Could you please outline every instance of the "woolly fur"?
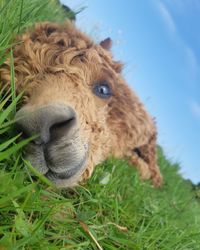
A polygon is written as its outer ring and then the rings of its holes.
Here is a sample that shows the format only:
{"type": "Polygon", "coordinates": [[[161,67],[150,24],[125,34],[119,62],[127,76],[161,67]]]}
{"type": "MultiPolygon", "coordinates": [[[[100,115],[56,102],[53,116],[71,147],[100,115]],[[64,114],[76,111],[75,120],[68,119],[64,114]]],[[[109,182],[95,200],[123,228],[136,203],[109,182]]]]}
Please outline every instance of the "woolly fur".
{"type": "MultiPolygon", "coordinates": [[[[121,74],[122,64],[113,60],[111,52],[103,48],[103,46],[96,44],[87,36],[78,30],[72,23],[68,22],[64,24],[57,24],[44,22],[37,25],[18,38],[14,50],[15,81],[17,92],[25,91],[23,106],[34,108],[58,102],[63,103],[72,107],[76,110],[78,116],[80,133],[83,141],[88,141],[89,145],[89,150],[86,170],[81,176],[80,181],[85,180],[91,176],[95,165],[103,161],[111,155],[122,158],[127,158],[131,164],[137,167],[142,179],[147,179],[151,178],[155,186],[160,186],[162,182],[162,178],[158,167],[156,163],[156,129],[154,121],[147,112],[137,96],[127,85],[121,74]],[[92,93],[92,87],[94,83],[105,79],[109,84],[113,94],[109,99],[102,99],[92,93]]],[[[8,58],[0,70],[1,81],[6,85],[10,85],[10,63],[8,58]]]]}

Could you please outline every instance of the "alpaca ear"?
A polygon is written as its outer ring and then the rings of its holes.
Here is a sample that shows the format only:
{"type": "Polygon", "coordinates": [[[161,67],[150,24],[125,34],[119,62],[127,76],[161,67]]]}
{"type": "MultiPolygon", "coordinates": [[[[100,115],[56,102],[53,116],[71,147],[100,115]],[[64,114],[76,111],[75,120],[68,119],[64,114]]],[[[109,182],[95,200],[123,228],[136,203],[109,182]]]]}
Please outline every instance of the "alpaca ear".
{"type": "Polygon", "coordinates": [[[159,169],[157,165],[157,156],[156,133],[150,137],[148,143],[144,145],[137,148],[134,148],[132,157],[130,158],[130,162],[138,167],[140,173],[141,179],[152,179],[153,184],[155,187],[159,187],[163,184],[163,179],[159,169]]]}
{"type": "Polygon", "coordinates": [[[110,50],[112,46],[112,42],[111,38],[107,37],[109,38],[107,38],[100,42],[100,46],[106,50],[110,50]]]}
{"type": "Polygon", "coordinates": [[[116,134],[116,141],[113,148],[113,155],[118,156],[119,152],[126,158],[128,158],[131,165],[136,166],[140,174],[141,179],[152,179],[154,186],[158,187],[162,185],[162,177],[159,169],[157,163],[157,132],[155,122],[154,120],[147,112],[137,96],[128,86],[124,80],[116,82],[118,91],[116,91],[111,103],[110,104],[110,108],[108,122],[112,127],[111,131],[116,134]]]}

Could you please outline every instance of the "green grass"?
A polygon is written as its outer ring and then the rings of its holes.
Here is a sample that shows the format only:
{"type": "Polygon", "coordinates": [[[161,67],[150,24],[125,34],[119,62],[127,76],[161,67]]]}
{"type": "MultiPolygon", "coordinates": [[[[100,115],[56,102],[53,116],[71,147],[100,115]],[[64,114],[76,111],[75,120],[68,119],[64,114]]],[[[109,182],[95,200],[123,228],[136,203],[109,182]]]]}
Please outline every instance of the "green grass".
{"type": "MultiPolygon", "coordinates": [[[[0,249],[44,249],[78,249],[83,250],[98,249],[111,250],[115,249],[128,250],[200,250],[200,189],[193,187],[190,182],[184,180],[178,173],[179,166],[168,161],[159,147],[158,152],[158,162],[165,179],[165,183],[162,189],[154,189],[150,182],[140,182],[136,171],[123,160],[110,159],[101,165],[97,166],[92,178],[84,185],[73,189],[57,190],[46,180],[36,172],[34,180],[28,171],[33,171],[30,165],[23,160],[21,149],[28,141],[17,142],[20,135],[14,134],[13,121],[17,103],[20,101],[20,96],[15,96],[14,75],[13,67],[11,64],[11,91],[5,96],[0,88],[0,249]]],[[[66,13],[52,1],[45,5],[46,1],[34,0],[30,1],[22,0],[4,1],[0,0],[0,52],[1,64],[6,56],[12,57],[12,45],[14,37],[26,27],[39,20],[56,20],[61,21],[66,18],[66,13]]]]}

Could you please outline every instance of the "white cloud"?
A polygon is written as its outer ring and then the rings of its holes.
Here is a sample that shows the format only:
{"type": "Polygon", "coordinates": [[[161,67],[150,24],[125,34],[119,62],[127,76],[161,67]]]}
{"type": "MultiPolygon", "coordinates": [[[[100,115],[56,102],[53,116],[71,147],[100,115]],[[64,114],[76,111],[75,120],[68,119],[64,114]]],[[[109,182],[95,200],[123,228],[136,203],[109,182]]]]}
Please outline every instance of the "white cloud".
{"type": "Polygon", "coordinates": [[[171,14],[167,8],[163,3],[159,2],[157,2],[158,9],[161,16],[167,28],[170,33],[171,34],[175,34],[177,30],[176,27],[175,23],[171,14]]]}
{"type": "Polygon", "coordinates": [[[165,1],[173,7],[175,6],[178,11],[181,12],[186,12],[188,11],[188,7],[189,8],[196,10],[199,10],[200,8],[200,1],[198,0],[167,0],[165,1]]]}
{"type": "Polygon", "coordinates": [[[186,60],[188,65],[188,69],[190,74],[191,81],[195,81],[199,70],[199,66],[197,58],[195,54],[195,53],[192,48],[186,45],[184,45],[185,49],[186,60]]]}
{"type": "MultiPolygon", "coordinates": [[[[177,26],[169,10],[169,8],[161,1],[157,1],[156,4],[159,13],[163,20],[169,34],[172,38],[173,41],[179,49],[180,51],[181,49],[184,56],[186,64],[186,71],[189,77],[190,81],[190,85],[195,82],[199,73],[199,64],[196,56],[194,51],[191,46],[187,44],[180,34],[177,26]]],[[[175,11],[178,9],[186,9],[193,5],[191,5],[191,1],[194,5],[195,3],[196,8],[198,8],[198,1],[199,1],[199,7],[200,5],[200,0],[168,0],[165,2],[168,2],[168,6],[170,5],[175,11]]]]}
{"type": "Polygon", "coordinates": [[[200,119],[200,103],[199,103],[196,101],[192,101],[191,104],[191,108],[192,112],[196,117],[200,119]]]}
{"type": "Polygon", "coordinates": [[[196,66],[197,65],[197,61],[194,51],[191,49],[193,48],[191,48],[187,46],[188,47],[185,47],[186,54],[189,62],[191,65],[196,66]]]}

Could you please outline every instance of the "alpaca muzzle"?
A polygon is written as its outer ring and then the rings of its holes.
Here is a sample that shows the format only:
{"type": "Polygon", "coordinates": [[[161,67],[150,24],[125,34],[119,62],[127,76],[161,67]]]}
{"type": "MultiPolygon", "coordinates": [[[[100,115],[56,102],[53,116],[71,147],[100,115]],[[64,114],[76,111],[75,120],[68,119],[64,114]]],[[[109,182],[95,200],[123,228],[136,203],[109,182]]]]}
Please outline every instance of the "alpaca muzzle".
{"type": "Polygon", "coordinates": [[[25,149],[25,158],[30,161],[33,166],[40,172],[59,186],[65,181],[65,186],[68,185],[65,180],[69,180],[71,186],[71,182],[77,180],[81,175],[85,168],[87,157],[88,146],[80,138],[78,125],[76,112],[70,107],[64,104],[58,103],[53,104],[38,108],[29,107],[25,107],[18,111],[16,115],[17,122],[16,124],[17,130],[21,132],[24,137],[37,136],[25,149]]]}

